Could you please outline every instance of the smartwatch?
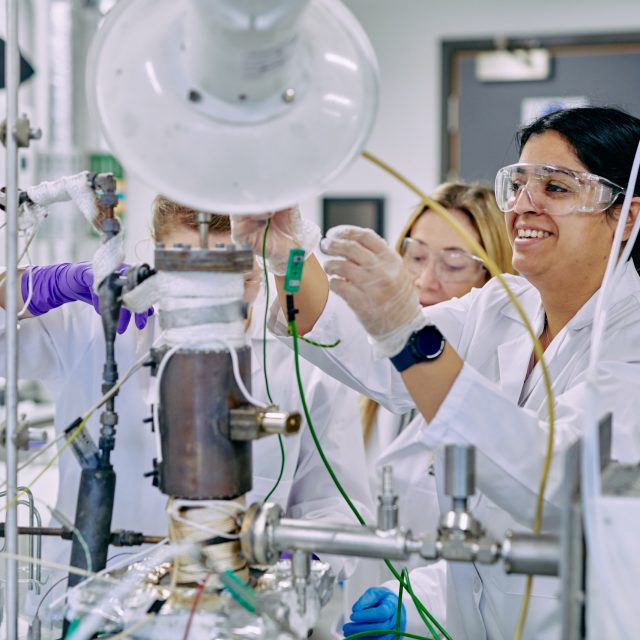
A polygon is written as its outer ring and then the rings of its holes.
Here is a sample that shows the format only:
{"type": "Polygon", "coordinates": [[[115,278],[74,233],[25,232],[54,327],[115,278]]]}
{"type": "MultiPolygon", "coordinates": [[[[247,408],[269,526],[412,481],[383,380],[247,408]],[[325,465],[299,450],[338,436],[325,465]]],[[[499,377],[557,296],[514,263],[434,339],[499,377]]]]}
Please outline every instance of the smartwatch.
{"type": "Polygon", "coordinates": [[[444,351],[446,340],[436,326],[432,325],[427,325],[411,335],[403,349],[396,355],[390,358],[391,362],[398,371],[401,372],[416,364],[437,359],[444,351]]]}

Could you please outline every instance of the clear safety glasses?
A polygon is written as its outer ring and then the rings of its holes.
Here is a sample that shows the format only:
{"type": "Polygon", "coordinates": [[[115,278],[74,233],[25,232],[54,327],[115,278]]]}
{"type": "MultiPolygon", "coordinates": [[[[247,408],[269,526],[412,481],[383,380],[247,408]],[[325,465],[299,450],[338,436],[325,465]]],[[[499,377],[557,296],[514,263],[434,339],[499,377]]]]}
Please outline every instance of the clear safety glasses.
{"type": "Polygon", "coordinates": [[[406,269],[414,278],[420,276],[426,268],[432,265],[437,279],[442,282],[471,282],[477,279],[484,270],[481,259],[463,250],[455,249],[434,250],[417,239],[405,238],[402,245],[402,257],[406,269]]]}
{"type": "Polygon", "coordinates": [[[535,211],[552,215],[565,215],[575,213],[590,213],[601,212],[610,207],[625,190],[618,185],[597,175],[586,172],[580,172],[557,166],[541,164],[520,163],[504,167],[498,171],[495,183],[495,193],[498,206],[504,212],[511,212],[518,206],[523,210],[530,204],[535,211]],[[529,203],[519,201],[523,198],[528,198],[529,203]]]}

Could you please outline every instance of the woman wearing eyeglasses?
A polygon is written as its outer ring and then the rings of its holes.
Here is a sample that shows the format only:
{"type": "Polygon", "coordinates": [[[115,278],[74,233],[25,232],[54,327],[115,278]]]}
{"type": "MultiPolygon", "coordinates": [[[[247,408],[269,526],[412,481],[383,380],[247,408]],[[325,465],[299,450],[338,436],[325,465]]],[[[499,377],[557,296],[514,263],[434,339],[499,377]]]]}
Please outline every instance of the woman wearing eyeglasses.
{"type": "MultiPolygon", "coordinates": [[[[373,399],[363,396],[361,402],[363,428],[372,493],[380,493],[382,466],[393,465],[394,484],[398,499],[401,526],[414,531],[435,530],[439,517],[432,453],[416,443],[420,428],[419,414],[414,410],[401,415],[390,412],[373,399]],[[421,509],[412,508],[416,502],[420,503],[421,509]]],[[[440,218],[438,214],[421,204],[410,216],[400,234],[395,248],[411,278],[421,306],[426,307],[466,294],[473,288],[482,287],[490,277],[481,260],[471,253],[461,236],[440,218]]],[[[473,238],[479,242],[504,273],[512,273],[511,250],[502,213],[497,206],[493,189],[482,185],[453,182],[440,185],[430,196],[448,210],[473,238]]],[[[346,584],[346,600],[351,606],[366,587],[389,580],[390,573],[382,561],[362,560],[356,572],[346,584]]],[[[442,615],[442,597],[432,596],[428,599],[433,612],[442,615]]]]}
{"type": "MultiPolygon", "coordinates": [[[[441,510],[450,508],[441,483],[443,445],[450,441],[476,446],[476,494],[470,508],[492,538],[503,539],[506,530],[531,531],[549,427],[543,376],[524,325],[496,279],[462,297],[423,310],[400,258],[371,230],[344,228],[325,241],[325,251],[336,258],[326,264],[332,290],[348,303],[360,326],[328,290],[313,266],[296,303],[309,338],[322,342],[339,337],[343,341],[334,349],[304,349],[306,358],[397,412],[417,407],[425,419],[420,442],[433,451],[441,510]]],[[[513,253],[513,265],[521,276],[506,276],[542,343],[553,384],[556,418],[553,458],[545,495],[542,524],[544,531],[559,532],[562,512],[563,454],[584,430],[588,400],[586,379],[595,306],[611,247],[625,187],[640,135],[640,120],[614,108],[585,107],[545,115],[519,132],[519,162],[498,172],[495,195],[505,218],[513,253]]],[[[605,329],[598,371],[601,410],[613,412],[612,458],[636,464],[640,457],[640,415],[636,401],[640,380],[640,277],[630,261],[609,300],[609,322],[605,329]]],[[[508,639],[514,634],[525,584],[524,577],[506,575],[501,564],[447,563],[447,630],[457,639],[508,639]]],[[[535,577],[524,638],[560,638],[559,579],[535,577]]],[[[627,241],[640,208],[640,184],[636,183],[623,239],[627,241]]],[[[279,321],[274,319],[273,330],[282,331],[279,321]]]]}

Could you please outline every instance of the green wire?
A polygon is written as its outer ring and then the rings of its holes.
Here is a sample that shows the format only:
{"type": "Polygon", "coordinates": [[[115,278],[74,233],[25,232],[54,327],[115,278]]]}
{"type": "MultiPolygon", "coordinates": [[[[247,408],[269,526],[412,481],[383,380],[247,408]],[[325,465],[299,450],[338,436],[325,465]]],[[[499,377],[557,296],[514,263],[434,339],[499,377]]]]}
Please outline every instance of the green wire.
{"type": "MultiPolygon", "coordinates": [[[[312,438],[323,463],[338,490],[361,525],[366,525],[365,521],[343,488],[335,474],[325,454],[317,436],[306,402],[299,366],[298,334],[295,320],[288,322],[288,330],[293,340],[294,360],[296,377],[304,413],[312,438]]],[[[452,640],[452,638],[420,601],[414,593],[409,581],[405,584],[403,578],[390,561],[385,559],[385,563],[393,575],[408,592],[418,612],[426,627],[432,635],[432,640],[437,640],[438,636],[431,623],[439,630],[446,640],[452,640]]]]}
{"type": "MultiPolygon", "coordinates": [[[[274,404],[270,391],[267,369],[267,326],[269,305],[270,291],[268,272],[266,265],[266,246],[267,234],[271,224],[271,219],[269,218],[266,224],[262,244],[262,254],[265,289],[265,308],[263,322],[262,346],[263,350],[263,370],[266,392],[270,404],[274,404]]],[[[282,479],[284,473],[286,453],[282,436],[277,434],[280,450],[280,467],[278,476],[272,488],[264,498],[262,502],[267,502],[276,490],[282,479]]]]}
{"type": "MultiPolygon", "coordinates": [[[[377,630],[373,630],[365,631],[349,635],[344,637],[343,640],[356,640],[360,638],[366,638],[372,635],[382,635],[386,634],[393,635],[397,632],[393,629],[379,629],[377,630]]],[[[408,638],[416,640],[433,640],[432,638],[407,632],[400,632],[399,637],[404,638],[408,638]]]]}
{"type": "Polygon", "coordinates": [[[406,567],[404,567],[401,574],[402,579],[399,584],[398,602],[396,616],[396,638],[400,638],[401,627],[402,605],[403,594],[404,588],[404,580],[409,581],[409,575],[408,571],[406,567]]]}
{"type": "Polygon", "coordinates": [[[332,348],[337,347],[341,342],[340,338],[334,342],[330,344],[325,344],[321,343],[308,339],[303,336],[298,336],[299,339],[314,346],[322,348],[332,348]]]}
{"type": "Polygon", "coordinates": [[[324,465],[338,490],[359,522],[361,524],[366,526],[366,522],[357,509],[340,483],[333,470],[325,454],[317,436],[310,414],[307,404],[301,377],[299,363],[298,340],[297,326],[295,320],[288,323],[289,333],[293,337],[294,356],[295,372],[303,410],[309,429],[311,435],[317,450],[324,465]]]}

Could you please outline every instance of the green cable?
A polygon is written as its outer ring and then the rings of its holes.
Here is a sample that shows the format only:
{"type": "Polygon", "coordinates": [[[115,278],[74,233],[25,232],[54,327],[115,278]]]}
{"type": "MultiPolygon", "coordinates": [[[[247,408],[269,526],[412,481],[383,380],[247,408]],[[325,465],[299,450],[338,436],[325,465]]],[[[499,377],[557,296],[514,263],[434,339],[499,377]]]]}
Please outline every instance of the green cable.
{"type": "MultiPolygon", "coordinates": [[[[373,635],[393,635],[397,632],[393,629],[380,629],[376,630],[372,630],[355,633],[344,637],[343,640],[356,640],[360,638],[367,638],[373,635]]],[[[433,640],[432,638],[407,632],[400,632],[399,638],[409,638],[415,640],[433,640]]]]}
{"type": "Polygon", "coordinates": [[[308,339],[303,336],[298,336],[300,340],[317,347],[324,348],[334,348],[338,346],[342,340],[338,339],[333,343],[329,344],[325,344],[321,343],[308,339]]]}
{"type": "Polygon", "coordinates": [[[405,566],[402,570],[401,575],[402,579],[399,584],[398,602],[396,616],[396,638],[401,637],[401,629],[402,607],[403,607],[402,603],[404,587],[404,580],[409,581],[409,575],[408,571],[405,566]]]}
{"type": "Polygon", "coordinates": [[[279,441],[281,460],[279,474],[273,486],[263,500],[263,502],[267,502],[271,497],[276,490],[280,483],[283,476],[285,464],[285,450],[282,436],[278,433],[278,443],[279,441]]]}
{"type": "MultiPolygon", "coordinates": [[[[323,463],[338,490],[361,525],[366,526],[366,522],[359,512],[338,480],[325,454],[315,431],[307,405],[301,378],[299,364],[298,335],[296,322],[293,320],[288,322],[288,330],[293,340],[294,360],[296,377],[304,413],[312,438],[323,463]]],[[[409,594],[421,618],[432,635],[432,640],[437,640],[437,635],[430,622],[430,620],[447,640],[453,640],[447,632],[421,602],[414,593],[409,582],[403,586],[409,594]]],[[[393,575],[402,585],[404,581],[391,562],[385,559],[385,563],[393,575]]]]}
{"type": "MultiPolygon", "coordinates": [[[[269,218],[266,224],[262,244],[262,254],[263,268],[265,287],[265,308],[263,322],[262,346],[263,350],[263,372],[267,397],[270,404],[274,404],[270,391],[267,369],[267,327],[270,292],[268,272],[266,265],[266,245],[267,233],[271,224],[271,218],[269,218]]],[[[263,500],[263,502],[267,502],[276,490],[280,483],[284,474],[285,462],[285,450],[282,436],[277,434],[280,450],[280,467],[278,476],[273,486],[263,500]]]]}
{"type": "MultiPolygon", "coordinates": [[[[442,636],[448,640],[452,640],[447,632],[437,620],[416,597],[414,600],[414,604],[424,624],[429,630],[434,638],[438,637],[429,623],[429,619],[433,622],[438,630],[442,635],[442,636]]],[[[407,571],[406,578],[407,589],[411,596],[413,590],[408,572],[407,571]]]]}
{"type": "Polygon", "coordinates": [[[298,338],[297,327],[295,320],[288,322],[289,334],[293,337],[294,359],[296,378],[304,414],[314,443],[322,461],[330,476],[338,490],[361,525],[366,526],[366,522],[357,509],[340,483],[333,470],[326,456],[320,443],[313,425],[307,404],[301,377],[299,363],[298,338]]]}

